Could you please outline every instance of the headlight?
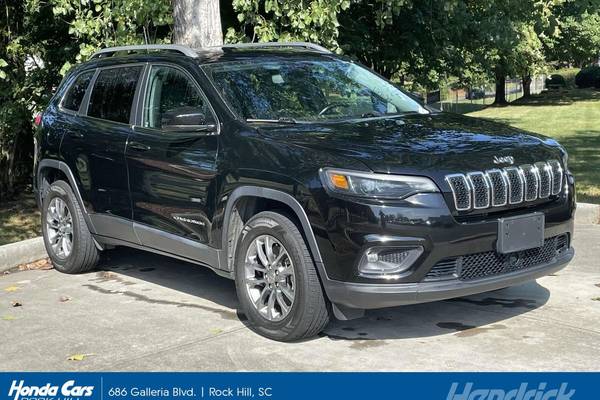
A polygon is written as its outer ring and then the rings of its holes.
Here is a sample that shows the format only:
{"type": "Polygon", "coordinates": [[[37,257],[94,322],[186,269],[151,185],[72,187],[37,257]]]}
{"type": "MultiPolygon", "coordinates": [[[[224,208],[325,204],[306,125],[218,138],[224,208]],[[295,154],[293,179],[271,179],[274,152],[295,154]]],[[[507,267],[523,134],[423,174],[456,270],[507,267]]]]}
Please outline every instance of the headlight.
{"type": "Polygon", "coordinates": [[[433,181],[425,177],[401,175],[378,174],[325,168],[320,170],[320,177],[324,186],[331,191],[342,194],[353,196],[387,199],[402,199],[417,193],[430,192],[439,192],[439,190],[433,181]]]}

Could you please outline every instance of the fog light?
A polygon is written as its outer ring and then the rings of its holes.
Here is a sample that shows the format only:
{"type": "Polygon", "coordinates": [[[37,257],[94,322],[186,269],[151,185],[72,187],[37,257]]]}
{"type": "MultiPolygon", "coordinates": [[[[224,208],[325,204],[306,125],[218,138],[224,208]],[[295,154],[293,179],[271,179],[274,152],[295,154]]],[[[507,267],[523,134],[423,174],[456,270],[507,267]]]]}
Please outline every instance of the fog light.
{"type": "Polygon", "coordinates": [[[406,248],[373,247],[367,250],[362,257],[358,268],[361,275],[373,278],[393,278],[397,275],[409,269],[423,252],[423,248],[419,246],[416,247],[406,248]]]}

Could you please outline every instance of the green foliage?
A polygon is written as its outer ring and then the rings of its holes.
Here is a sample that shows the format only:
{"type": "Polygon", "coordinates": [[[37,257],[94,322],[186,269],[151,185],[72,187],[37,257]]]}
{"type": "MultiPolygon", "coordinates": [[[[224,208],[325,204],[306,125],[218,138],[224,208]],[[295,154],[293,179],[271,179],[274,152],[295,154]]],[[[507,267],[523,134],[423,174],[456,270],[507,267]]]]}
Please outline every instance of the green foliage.
{"type": "Polygon", "coordinates": [[[172,9],[170,0],[90,0],[86,1],[78,0],[50,0],[56,17],[66,19],[69,27],[68,34],[73,36],[77,41],[79,50],[74,60],[67,60],[60,72],[64,74],[70,66],[70,61],[79,62],[85,60],[99,48],[118,45],[149,43],[162,43],[170,41],[170,26],[172,22],[172,9]]]}
{"type": "Polygon", "coordinates": [[[53,89],[60,81],[59,71],[65,59],[71,55],[72,51],[66,25],[55,19],[50,5],[39,0],[26,0],[17,2],[3,2],[3,18],[0,18],[0,199],[14,192],[16,185],[30,181],[33,145],[31,119],[34,112],[44,107],[52,94],[53,89]]]}
{"type": "Polygon", "coordinates": [[[598,59],[600,50],[600,15],[586,13],[578,17],[572,16],[567,17],[562,25],[562,33],[561,38],[556,47],[557,56],[561,61],[575,64],[581,66],[588,64],[598,59]]]}
{"type": "Polygon", "coordinates": [[[580,88],[588,88],[593,87],[600,88],[600,66],[591,66],[583,68],[576,76],[575,81],[576,85],[580,88]]]}
{"type": "Polygon", "coordinates": [[[414,90],[418,87],[433,87],[459,64],[466,64],[453,40],[463,27],[455,24],[453,20],[454,12],[458,1],[433,0],[426,2],[414,0],[358,0],[353,2],[349,9],[343,12],[340,17],[341,24],[339,41],[344,53],[356,58],[382,75],[389,78],[394,77],[404,85],[410,80],[414,90]]]}
{"type": "Polygon", "coordinates": [[[307,41],[322,44],[333,50],[338,48],[337,40],[339,23],[338,16],[341,11],[348,8],[350,4],[350,0],[323,0],[301,1],[279,0],[233,0],[233,9],[237,15],[237,19],[239,23],[239,28],[229,27],[226,34],[225,41],[231,43],[253,41],[263,42],[272,41],[307,41]]]}

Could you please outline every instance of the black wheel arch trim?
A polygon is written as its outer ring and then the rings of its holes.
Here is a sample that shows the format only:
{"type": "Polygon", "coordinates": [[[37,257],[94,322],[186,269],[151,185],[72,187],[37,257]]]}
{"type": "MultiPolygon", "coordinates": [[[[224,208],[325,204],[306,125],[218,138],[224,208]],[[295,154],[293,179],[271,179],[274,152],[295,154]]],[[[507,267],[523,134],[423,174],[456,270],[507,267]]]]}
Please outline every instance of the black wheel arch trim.
{"type": "MultiPolygon", "coordinates": [[[[225,255],[221,259],[227,261],[229,225],[230,218],[235,204],[243,197],[253,197],[264,198],[278,201],[283,203],[290,207],[300,222],[308,245],[320,276],[323,282],[327,281],[327,275],[323,264],[323,260],[313,231],[307,215],[304,209],[297,199],[287,193],[275,189],[253,186],[243,186],[235,188],[228,198],[224,214],[222,236],[222,251],[225,255]]],[[[228,265],[223,265],[221,269],[233,269],[228,265]]]]}
{"type": "MultiPolygon", "coordinates": [[[[49,168],[58,170],[65,174],[74,193],[82,211],[84,218],[89,230],[93,235],[97,232],[86,209],[73,173],[69,167],[65,162],[53,159],[43,159],[39,161],[36,173],[37,187],[41,189],[41,177],[39,173],[42,169],[49,168]]],[[[37,194],[41,201],[42,192],[41,192],[37,194]]]]}

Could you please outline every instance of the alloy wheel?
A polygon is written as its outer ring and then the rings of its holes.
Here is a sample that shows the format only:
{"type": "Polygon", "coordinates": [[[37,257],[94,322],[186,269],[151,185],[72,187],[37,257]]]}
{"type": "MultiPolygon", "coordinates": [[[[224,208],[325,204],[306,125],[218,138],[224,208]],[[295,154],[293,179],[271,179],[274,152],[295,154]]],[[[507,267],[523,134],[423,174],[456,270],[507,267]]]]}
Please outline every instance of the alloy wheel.
{"type": "Polygon", "coordinates": [[[65,201],[58,197],[56,197],[50,201],[46,215],[46,222],[48,241],[50,243],[52,250],[57,257],[66,258],[71,254],[73,245],[73,226],[71,214],[65,201]]]}
{"type": "Polygon", "coordinates": [[[284,319],[290,312],[294,302],[296,286],[294,267],[290,255],[281,242],[271,235],[261,235],[253,240],[247,251],[245,261],[245,284],[247,292],[253,305],[265,319],[275,322],[284,319]]]}

